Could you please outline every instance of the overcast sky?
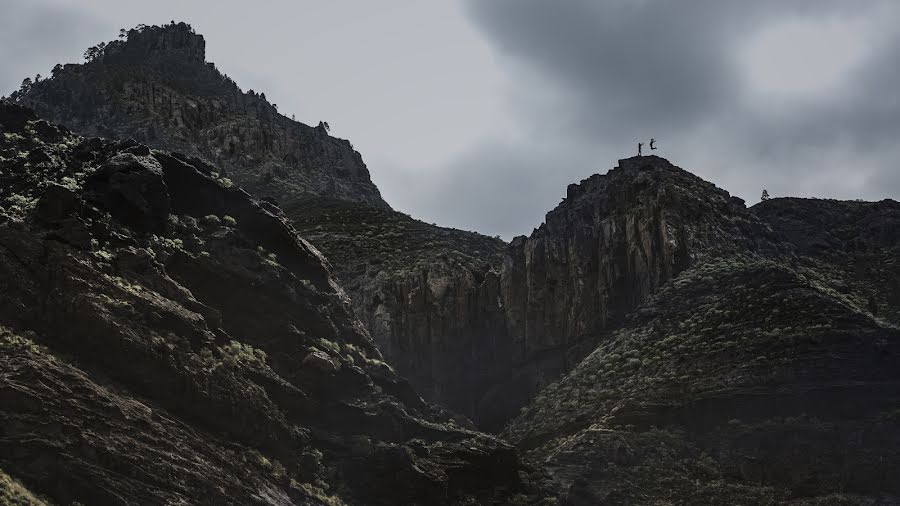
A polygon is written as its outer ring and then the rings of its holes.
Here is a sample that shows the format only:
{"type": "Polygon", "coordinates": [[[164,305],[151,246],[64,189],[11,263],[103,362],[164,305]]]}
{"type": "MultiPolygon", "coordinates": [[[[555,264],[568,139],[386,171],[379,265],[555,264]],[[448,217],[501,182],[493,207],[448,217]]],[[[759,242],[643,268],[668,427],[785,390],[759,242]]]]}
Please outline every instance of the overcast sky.
{"type": "Polygon", "coordinates": [[[754,204],[765,187],[771,195],[880,199],[900,196],[900,3],[893,0],[730,0],[472,0],[467,2],[406,0],[309,1],[163,0],[136,2],[117,0],[0,0],[0,93],[9,94],[26,76],[47,75],[56,62],[78,62],[86,46],[116,38],[119,28],[184,20],[207,38],[207,58],[244,88],[262,92],[285,113],[309,124],[328,120],[334,135],[350,139],[363,156],[386,201],[422,220],[507,237],[529,233],[562,198],[567,184],[613,167],[618,159],[635,154],[637,141],[656,137],[660,155],[754,204]]]}

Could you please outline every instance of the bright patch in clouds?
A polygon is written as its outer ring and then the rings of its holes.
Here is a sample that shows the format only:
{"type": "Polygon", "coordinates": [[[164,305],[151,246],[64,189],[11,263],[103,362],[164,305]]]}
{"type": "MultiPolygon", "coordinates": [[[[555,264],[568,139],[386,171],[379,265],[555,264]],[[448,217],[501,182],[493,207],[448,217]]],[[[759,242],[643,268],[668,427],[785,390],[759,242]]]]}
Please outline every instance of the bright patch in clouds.
{"type": "Polygon", "coordinates": [[[866,23],[843,19],[827,18],[823,19],[799,19],[779,22],[763,29],[744,48],[742,62],[749,77],[748,81],[754,91],[771,94],[812,96],[828,93],[845,84],[853,70],[862,62],[867,54],[866,23]]]}

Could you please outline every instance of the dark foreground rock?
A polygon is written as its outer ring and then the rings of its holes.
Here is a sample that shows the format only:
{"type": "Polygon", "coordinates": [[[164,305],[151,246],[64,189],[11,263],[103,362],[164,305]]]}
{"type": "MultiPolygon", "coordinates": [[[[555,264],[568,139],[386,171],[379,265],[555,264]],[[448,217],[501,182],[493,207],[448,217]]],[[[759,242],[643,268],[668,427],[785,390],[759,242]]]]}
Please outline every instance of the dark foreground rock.
{"type": "Polygon", "coordinates": [[[196,159],[154,151],[133,141],[111,142],[76,137],[16,106],[0,105],[0,304],[0,466],[5,472],[3,493],[38,494],[61,504],[153,504],[176,503],[231,504],[503,504],[538,502],[534,473],[520,462],[514,448],[496,438],[460,427],[451,417],[421,400],[384,362],[317,250],[301,239],[285,221],[218,177],[214,168],[196,159]]]}

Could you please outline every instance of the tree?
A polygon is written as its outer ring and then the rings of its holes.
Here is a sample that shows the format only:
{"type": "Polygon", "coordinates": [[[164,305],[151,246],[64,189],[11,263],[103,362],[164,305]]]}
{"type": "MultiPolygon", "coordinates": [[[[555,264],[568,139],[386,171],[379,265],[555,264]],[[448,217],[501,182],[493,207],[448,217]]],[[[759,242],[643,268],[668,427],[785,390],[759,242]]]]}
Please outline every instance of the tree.
{"type": "Polygon", "coordinates": [[[56,64],[53,68],[50,74],[54,77],[60,72],[63,70],[63,66],[60,64],[56,64]]]}
{"type": "Polygon", "coordinates": [[[764,201],[769,200],[770,197],[768,192],[765,188],[762,193],[761,200],[764,201]]]}
{"type": "Polygon", "coordinates": [[[322,124],[326,132],[330,132],[330,127],[328,123],[326,122],[322,122],[322,124]]]}
{"type": "Polygon", "coordinates": [[[31,88],[33,83],[31,79],[29,78],[25,78],[22,82],[19,90],[21,94],[26,94],[31,88]]]}
{"type": "Polygon", "coordinates": [[[35,83],[39,82],[42,78],[41,74],[37,73],[34,80],[35,83]]]}
{"type": "Polygon", "coordinates": [[[123,28],[122,27],[119,31],[119,38],[121,39],[125,39],[127,35],[127,31],[123,28]]]}
{"type": "Polygon", "coordinates": [[[102,42],[95,46],[89,48],[85,51],[84,56],[85,60],[89,62],[102,56],[106,47],[106,42],[102,42]]]}

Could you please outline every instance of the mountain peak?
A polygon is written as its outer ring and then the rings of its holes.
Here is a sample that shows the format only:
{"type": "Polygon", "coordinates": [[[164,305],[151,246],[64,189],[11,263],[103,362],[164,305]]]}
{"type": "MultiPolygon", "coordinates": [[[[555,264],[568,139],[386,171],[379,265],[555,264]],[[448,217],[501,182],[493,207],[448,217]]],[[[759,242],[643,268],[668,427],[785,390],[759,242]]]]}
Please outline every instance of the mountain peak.
{"type": "Polygon", "coordinates": [[[152,26],[140,25],[126,32],[126,37],[122,40],[109,43],[106,47],[104,61],[111,62],[144,62],[148,60],[168,59],[173,58],[193,63],[205,63],[205,40],[203,36],[195,32],[189,24],[183,22],[173,23],[161,26],[152,26]]]}
{"type": "Polygon", "coordinates": [[[187,23],[173,23],[162,26],[139,26],[123,33],[121,39],[89,48],[86,54],[89,62],[79,65],[68,65],[54,71],[53,76],[15,93],[14,102],[31,108],[41,117],[66,125],[78,134],[111,138],[131,138],[155,148],[178,152],[207,160],[223,170],[223,174],[259,198],[269,197],[280,202],[303,197],[320,196],[364,203],[388,209],[361,156],[348,141],[331,137],[325,127],[311,127],[278,113],[278,107],[267,100],[264,93],[243,92],[233,80],[205,60],[205,39],[187,23]]]}

